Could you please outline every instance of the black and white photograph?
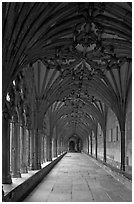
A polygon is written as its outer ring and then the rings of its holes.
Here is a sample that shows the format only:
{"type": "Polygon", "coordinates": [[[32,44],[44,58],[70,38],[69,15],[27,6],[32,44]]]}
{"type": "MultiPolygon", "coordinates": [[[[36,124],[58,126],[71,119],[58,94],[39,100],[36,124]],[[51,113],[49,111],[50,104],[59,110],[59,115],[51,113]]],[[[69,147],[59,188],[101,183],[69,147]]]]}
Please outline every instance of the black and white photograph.
{"type": "Polygon", "coordinates": [[[2,158],[1,166],[2,178],[2,202],[124,202],[132,202],[132,80],[132,2],[120,1],[116,2],[102,1],[69,1],[59,2],[43,1],[31,2],[25,1],[11,2],[1,1],[2,19],[1,23],[2,33],[1,43],[2,51],[2,95],[2,117],[1,126],[2,132],[1,146],[2,158]]]}

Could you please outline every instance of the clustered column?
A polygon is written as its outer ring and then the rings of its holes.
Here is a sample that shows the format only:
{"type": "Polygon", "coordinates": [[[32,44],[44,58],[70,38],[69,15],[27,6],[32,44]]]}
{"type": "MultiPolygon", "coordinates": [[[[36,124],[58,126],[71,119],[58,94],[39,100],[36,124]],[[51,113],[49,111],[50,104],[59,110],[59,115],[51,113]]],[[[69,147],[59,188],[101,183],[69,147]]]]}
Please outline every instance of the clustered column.
{"type": "Polygon", "coordinates": [[[17,114],[18,113],[16,113],[13,118],[13,125],[12,142],[11,147],[12,151],[11,154],[12,152],[11,156],[12,166],[11,164],[12,176],[13,178],[17,178],[21,177],[20,168],[20,125],[19,120],[17,114]]]}

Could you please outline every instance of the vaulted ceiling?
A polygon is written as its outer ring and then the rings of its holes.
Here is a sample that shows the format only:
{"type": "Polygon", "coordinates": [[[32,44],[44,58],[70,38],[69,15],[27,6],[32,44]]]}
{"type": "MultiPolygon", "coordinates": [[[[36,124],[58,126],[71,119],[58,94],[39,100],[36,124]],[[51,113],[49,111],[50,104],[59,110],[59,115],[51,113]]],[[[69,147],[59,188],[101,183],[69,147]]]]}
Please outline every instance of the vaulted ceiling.
{"type": "Polygon", "coordinates": [[[16,3],[2,3],[2,15],[3,30],[2,41],[3,45],[2,49],[3,69],[3,98],[4,100],[13,81],[19,73],[23,73],[28,93],[29,101],[34,98],[38,101],[38,105],[40,110],[41,121],[47,112],[50,117],[51,115],[53,127],[56,123],[60,131],[60,134],[68,137],[72,134],[78,134],[80,137],[86,135],[95,128],[95,123],[99,122],[102,128],[104,127],[105,106],[110,107],[115,113],[118,119],[119,119],[126,109],[129,92],[131,84],[132,67],[131,63],[132,59],[131,55],[132,43],[132,12],[131,3],[121,2],[107,2],[103,3],[99,2],[54,2],[52,3],[48,2],[40,3],[24,2],[16,3]]]}

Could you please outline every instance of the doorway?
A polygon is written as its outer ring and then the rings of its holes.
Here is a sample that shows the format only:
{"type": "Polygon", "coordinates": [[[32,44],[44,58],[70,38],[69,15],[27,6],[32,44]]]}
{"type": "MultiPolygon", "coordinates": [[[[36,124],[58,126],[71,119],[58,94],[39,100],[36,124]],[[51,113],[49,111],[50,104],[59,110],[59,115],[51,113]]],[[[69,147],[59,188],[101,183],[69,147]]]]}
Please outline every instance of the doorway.
{"type": "Polygon", "coordinates": [[[75,142],[74,141],[70,141],[69,144],[69,151],[75,151],[75,142]]]}

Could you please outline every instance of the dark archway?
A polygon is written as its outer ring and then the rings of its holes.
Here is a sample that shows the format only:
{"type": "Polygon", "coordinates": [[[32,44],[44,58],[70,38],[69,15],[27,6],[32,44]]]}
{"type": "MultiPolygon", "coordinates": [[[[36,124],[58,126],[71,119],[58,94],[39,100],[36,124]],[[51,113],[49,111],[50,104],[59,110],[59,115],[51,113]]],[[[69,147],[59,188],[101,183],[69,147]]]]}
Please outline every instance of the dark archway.
{"type": "Polygon", "coordinates": [[[82,142],[81,138],[75,135],[75,137],[73,134],[73,137],[72,135],[68,141],[68,151],[75,152],[81,152],[82,148],[82,142]]]}
{"type": "Polygon", "coordinates": [[[75,141],[70,141],[69,144],[69,151],[75,151],[75,141]]]}

